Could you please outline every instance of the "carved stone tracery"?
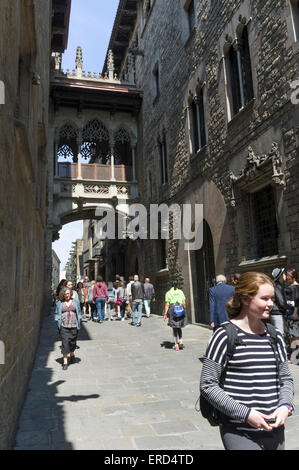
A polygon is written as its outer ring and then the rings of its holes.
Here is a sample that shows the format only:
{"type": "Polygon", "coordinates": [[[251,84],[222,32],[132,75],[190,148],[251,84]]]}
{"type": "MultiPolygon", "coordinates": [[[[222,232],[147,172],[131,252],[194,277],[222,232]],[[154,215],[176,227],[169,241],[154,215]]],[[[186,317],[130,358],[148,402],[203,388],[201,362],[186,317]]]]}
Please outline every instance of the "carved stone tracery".
{"type": "Polygon", "coordinates": [[[57,161],[63,161],[68,160],[66,161],[76,162],[77,158],[77,143],[78,131],[71,123],[65,123],[61,128],[59,132],[59,136],[57,152],[57,161]]]}

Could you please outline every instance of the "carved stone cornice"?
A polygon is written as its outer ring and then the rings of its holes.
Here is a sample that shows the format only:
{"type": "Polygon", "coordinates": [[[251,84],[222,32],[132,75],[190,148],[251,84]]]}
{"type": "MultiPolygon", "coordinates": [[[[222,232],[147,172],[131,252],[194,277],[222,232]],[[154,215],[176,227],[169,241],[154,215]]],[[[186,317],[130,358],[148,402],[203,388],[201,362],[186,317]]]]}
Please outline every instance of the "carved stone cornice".
{"type": "Polygon", "coordinates": [[[285,180],[285,175],[282,166],[282,156],[279,150],[278,143],[273,141],[270,152],[268,154],[256,155],[250,145],[248,148],[247,162],[245,168],[241,169],[238,175],[237,175],[230,171],[231,191],[231,199],[230,203],[232,207],[236,207],[235,189],[243,190],[250,193],[257,190],[267,182],[284,189],[286,185],[285,180]]]}

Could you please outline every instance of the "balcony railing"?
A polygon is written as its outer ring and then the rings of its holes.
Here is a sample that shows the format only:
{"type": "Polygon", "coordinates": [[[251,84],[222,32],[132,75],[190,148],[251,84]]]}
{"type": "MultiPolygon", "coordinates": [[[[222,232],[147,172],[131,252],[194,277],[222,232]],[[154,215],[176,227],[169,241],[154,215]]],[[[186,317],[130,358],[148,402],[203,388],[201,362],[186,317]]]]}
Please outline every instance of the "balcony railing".
{"type": "MultiPolygon", "coordinates": [[[[81,164],[81,176],[83,180],[110,181],[112,181],[112,165],[96,164],[81,164]]],[[[64,178],[77,179],[79,175],[79,165],[76,163],[58,163],[57,167],[57,171],[56,178],[64,178]]],[[[114,180],[120,182],[133,181],[133,171],[131,166],[121,165],[114,165],[114,180]]]]}

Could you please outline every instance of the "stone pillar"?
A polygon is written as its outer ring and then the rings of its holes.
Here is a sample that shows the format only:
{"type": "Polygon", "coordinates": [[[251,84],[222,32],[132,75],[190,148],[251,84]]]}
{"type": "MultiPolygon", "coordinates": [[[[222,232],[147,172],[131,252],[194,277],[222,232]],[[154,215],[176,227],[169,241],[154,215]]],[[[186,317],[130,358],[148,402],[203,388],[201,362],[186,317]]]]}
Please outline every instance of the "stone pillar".
{"type": "Polygon", "coordinates": [[[59,138],[56,134],[54,140],[54,175],[55,177],[59,177],[59,172],[58,159],[57,155],[59,142],[59,138]]]}
{"type": "Polygon", "coordinates": [[[114,143],[111,143],[110,145],[111,159],[111,163],[110,161],[111,167],[111,181],[115,181],[115,177],[114,160],[114,143]]]}
{"type": "Polygon", "coordinates": [[[78,153],[77,161],[78,167],[78,174],[77,179],[80,180],[82,179],[81,162],[81,149],[82,139],[80,135],[77,139],[78,153]]]}

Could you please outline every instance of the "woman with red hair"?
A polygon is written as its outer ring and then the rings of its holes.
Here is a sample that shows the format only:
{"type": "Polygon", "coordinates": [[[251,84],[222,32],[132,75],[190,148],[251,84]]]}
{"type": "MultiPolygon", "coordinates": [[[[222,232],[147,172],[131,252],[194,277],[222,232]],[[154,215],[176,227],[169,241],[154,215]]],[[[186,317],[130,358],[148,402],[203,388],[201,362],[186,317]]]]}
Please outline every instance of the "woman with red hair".
{"type": "Polygon", "coordinates": [[[230,320],[230,328],[235,328],[237,341],[234,345],[233,354],[228,358],[228,345],[227,322],[219,326],[214,333],[210,341],[204,358],[200,384],[201,394],[211,405],[221,413],[220,432],[225,449],[230,450],[284,450],[284,424],[288,416],[292,413],[294,388],[293,381],[289,371],[286,351],[282,334],[278,329],[267,323],[273,306],[274,288],[272,280],[263,273],[249,272],[241,275],[235,287],[235,294],[226,306],[230,320]]]}

